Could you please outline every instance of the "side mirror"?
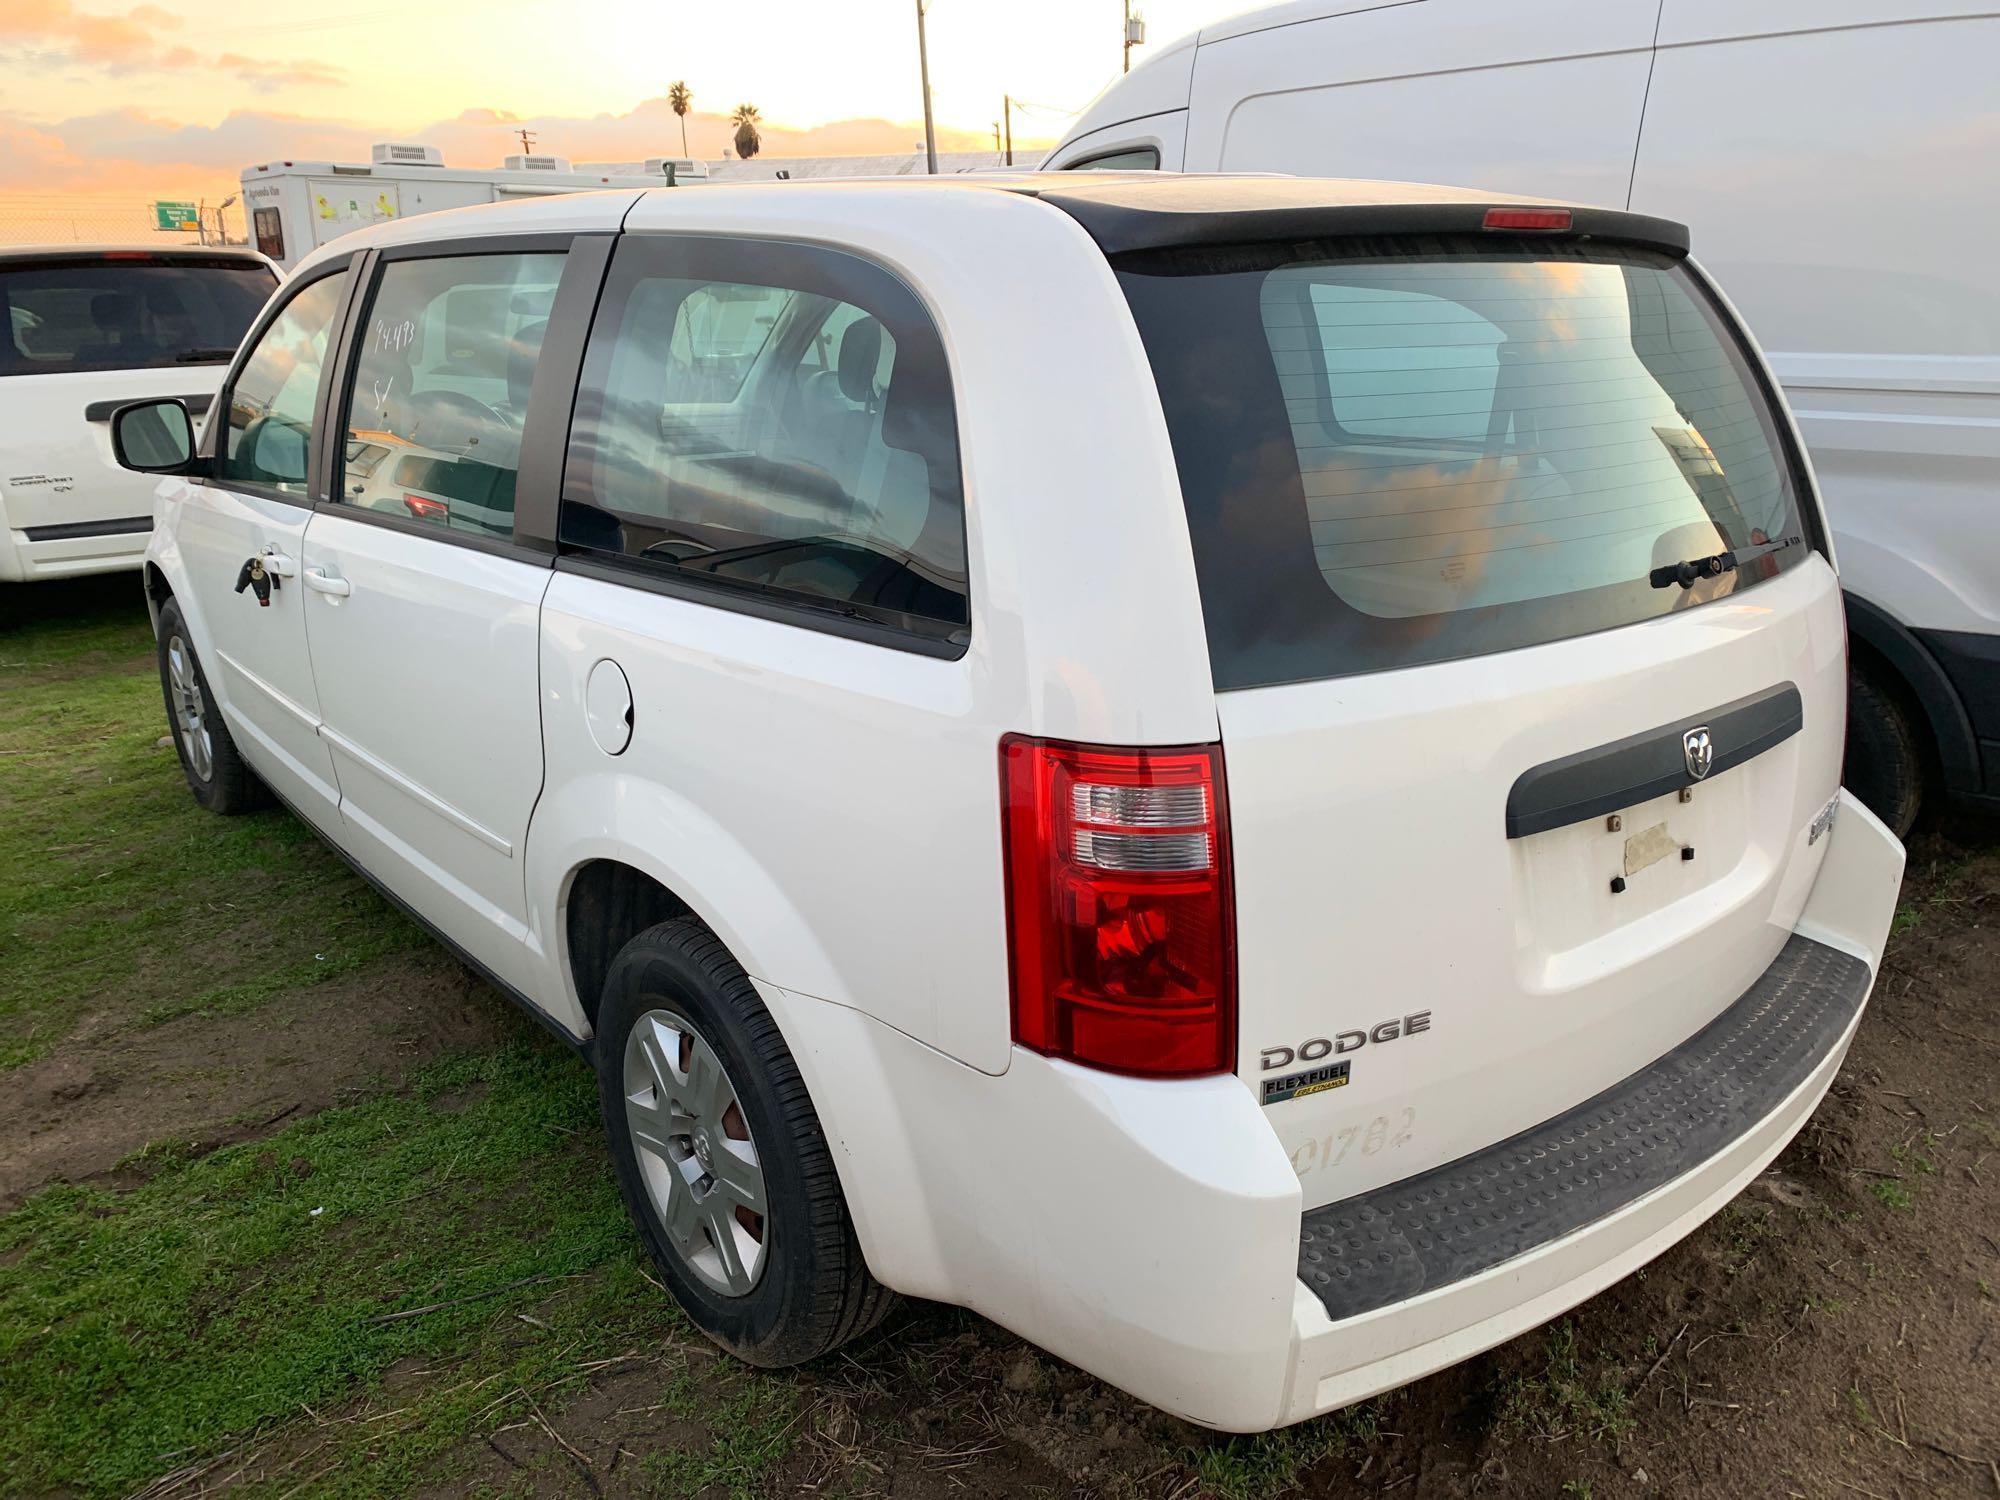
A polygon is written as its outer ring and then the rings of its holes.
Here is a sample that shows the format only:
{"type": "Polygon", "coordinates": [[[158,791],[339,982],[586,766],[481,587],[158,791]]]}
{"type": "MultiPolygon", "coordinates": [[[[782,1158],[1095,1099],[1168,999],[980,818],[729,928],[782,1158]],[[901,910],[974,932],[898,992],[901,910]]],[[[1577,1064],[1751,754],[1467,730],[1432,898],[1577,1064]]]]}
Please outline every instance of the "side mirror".
{"type": "Polygon", "coordinates": [[[177,474],[188,472],[195,461],[195,438],[192,421],[186,407],[177,398],[130,403],[113,412],[110,424],[113,454],[120,466],[140,473],[177,474]]]}

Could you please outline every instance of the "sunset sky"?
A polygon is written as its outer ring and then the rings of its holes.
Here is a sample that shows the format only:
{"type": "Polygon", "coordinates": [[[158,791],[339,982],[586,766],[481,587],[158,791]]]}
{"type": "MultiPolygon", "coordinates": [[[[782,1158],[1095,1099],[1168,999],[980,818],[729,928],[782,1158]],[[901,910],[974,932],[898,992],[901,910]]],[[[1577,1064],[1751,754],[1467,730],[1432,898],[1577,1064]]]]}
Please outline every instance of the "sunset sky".
{"type": "MultiPolygon", "coordinates": [[[[390,138],[436,143],[451,163],[493,164],[520,145],[509,132],[523,124],[537,133],[536,148],[585,162],[679,153],[679,126],[663,100],[669,81],[685,77],[696,96],[688,143],[694,156],[720,157],[728,141],[728,110],[746,100],[763,111],[764,155],[902,151],[922,142],[913,0],[699,0],[412,0],[397,6],[370,0],[194,0],[132,6],[98,0],[0,0],[0,202],[218,197],[233,192],[242,166],[278,156],[366,160],[369,143],[390,138]]],[[[1015,143],[1053,144],[1067,120],[1118,73],[1121,0],[932,0],[929,16],[931,77],[942,150],[989,147],[1003,92],[1038,107],[1015,115],[1015,143]]],[[[1244,7],[1241,0],[1154,0],[1142,6],[1154,45],[1244,7]]]]}

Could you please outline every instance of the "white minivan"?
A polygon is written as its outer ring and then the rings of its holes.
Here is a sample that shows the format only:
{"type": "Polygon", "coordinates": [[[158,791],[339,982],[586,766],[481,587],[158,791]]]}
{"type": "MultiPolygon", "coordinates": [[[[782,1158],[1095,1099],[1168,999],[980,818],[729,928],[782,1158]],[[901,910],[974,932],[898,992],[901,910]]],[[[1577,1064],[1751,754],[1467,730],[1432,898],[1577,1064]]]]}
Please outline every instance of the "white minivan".
{"type": "Polygon", "coordinates": [[[1286,172],[1449,182],[1618,205],[1690,224],[1709,268],[1766,348],[1814,458],[1841,553],[1853,652],[1847,783],[1901,834],[1915,818],[1924,788],[2000,806],[2000,183],[2000,19],[1991,6],[1932,0],[1525,0],[1288,0],[1203,27],[1115,83],[1080,119],[1047,166],[1286,172]]]}
{"type": "Polygon", "coordinates": [[[113,425],[127,462],[165,475],[146,570],[166,702],[190,787],[219,813],[275,795],[595,1067],[615,1171],[641,1234],[695,1324],[758,1364],[810,1359],[871,1325],[894,1292],[966,1305],[1145,1400],[1212,1427],[1250,1431],[1307,1418],[1458,1360],[1546,1319],[1656,1256],[1736,1194],[1807,1120],[1840,1066],[1878,967],[1903,863],[1901,845],[1839,787],[1846,655],[1838,581],[1805,456],[1762,359],[1666,220],[1431,188],[1284,179],[1045,175],[585,195],[438,214],[345,237],[305,262],[251,334],[200,437],[175,403],[127,407],[113,425]]]}
{"type": "Polygon", "coordinates": [[[60,245],[0,249],[0,577],[1,584],[137,569],[151,526],[151,483],[120,468],[112,456],[108,421],[115,408],[135,400],[173,395],[197,412],[204,410],[247,328],[278,283],[277,273],[261,255],[242,249],[60,245]]]}

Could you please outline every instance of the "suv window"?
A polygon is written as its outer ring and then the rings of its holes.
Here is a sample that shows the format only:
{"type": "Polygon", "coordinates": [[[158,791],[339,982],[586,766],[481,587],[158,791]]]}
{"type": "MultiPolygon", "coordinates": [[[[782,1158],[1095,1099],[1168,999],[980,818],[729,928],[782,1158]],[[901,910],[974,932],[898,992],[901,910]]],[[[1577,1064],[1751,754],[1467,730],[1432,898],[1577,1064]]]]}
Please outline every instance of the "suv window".
{"type": "Polygon", "coordinates": [[[565,257],[559,253],[473,255],[388,262],[383,266],[361,326],[348,397],[339,499],[349,504],[485,536],[512,537],[521,436],[535,369],[565,257]]]}
{"type": "Polygon", "coordinates": [[[1729,594],[1805,560],[1805,545],[1767,553],[1689,590],[1652,587],[1650,571],[1672,563],[1806,534],[1791,454],[1736,335],[1680,262],[1661,253],[1612,247],[1415,237],[1132,255],[1117,267],[1154,367],[1182,481],[1217,687],[1244,687],[1399,667],[1527,646],[1638,622],[1729,594]]]}
{"type": "Polygon", "coordinates": [[[306,495],[311,431],[318,385],[345,277],[332,273],[301,289],[270,323],[237,374],[225,403],[227,425],[218,465],[218,480],[270,487],[288,495],[306,495]]]}
{"type": "Polygon", "coordinates": [[[6,333],[0,340],[0,375],[226,364],[234,355],[243,335],[278,283],[266,266],[240,260],[171,258],[134,250],[120,255],[0,266],[0,310],[6,314],[6,333]]]}
{"type": "Polygon", "coordinates": [[[563,547],[621,561],[699,588],[737,592],[960,644],[968,621],[962,493],[950,377],[938,332],[914,294],[888,271],[841,251],[759,242],[631,236],[620,242],[587,351],[558,527],[563,547]]]}

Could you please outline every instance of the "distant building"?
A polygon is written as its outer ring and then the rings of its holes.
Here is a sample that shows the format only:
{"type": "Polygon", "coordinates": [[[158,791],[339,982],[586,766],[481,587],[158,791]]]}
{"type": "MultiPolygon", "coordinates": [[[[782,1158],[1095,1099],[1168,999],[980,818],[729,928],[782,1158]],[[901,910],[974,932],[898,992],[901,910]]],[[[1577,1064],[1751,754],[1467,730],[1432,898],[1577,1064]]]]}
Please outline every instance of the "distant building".
{"type": "MultiPolygon", "coordinates": [[[[759,155],[746,161],[737,157],[707,160],[708,182],[844,177],[924,175],[928,169],[925,154],[920,149],[912,153],[869,155],[784,157],[759,155]]],[[[1005,167],[1003,154],[991,151],[939,152],[939,174],[951,174],[1005,167]]],[[[641,174],[644,164],[635,162],[589,164],[578,169],[614,176],[641,174]]],[[[1015,167],[1033,167],[1047,154],[1044,146],[1015,151],[1015,167]]]]}

